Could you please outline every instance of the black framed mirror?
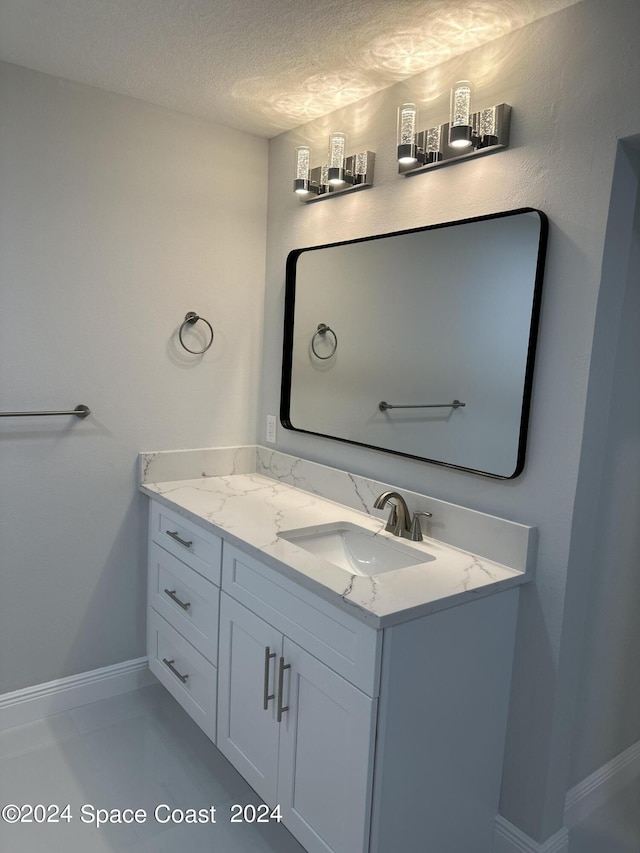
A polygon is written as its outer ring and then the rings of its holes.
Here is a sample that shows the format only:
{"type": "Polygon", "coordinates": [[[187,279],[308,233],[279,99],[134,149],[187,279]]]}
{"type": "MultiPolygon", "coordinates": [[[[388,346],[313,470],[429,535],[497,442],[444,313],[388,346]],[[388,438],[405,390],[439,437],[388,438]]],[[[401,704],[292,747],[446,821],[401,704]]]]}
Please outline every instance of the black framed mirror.
{"type": "Polygon", "coordinates": [[[515,478],[523,469],[548,225],[547,217],[539,209],[525,208],[485,216],[295,250],[287,258],[282,385],[280,418],[284,427],[501,479],[515,478]]]}

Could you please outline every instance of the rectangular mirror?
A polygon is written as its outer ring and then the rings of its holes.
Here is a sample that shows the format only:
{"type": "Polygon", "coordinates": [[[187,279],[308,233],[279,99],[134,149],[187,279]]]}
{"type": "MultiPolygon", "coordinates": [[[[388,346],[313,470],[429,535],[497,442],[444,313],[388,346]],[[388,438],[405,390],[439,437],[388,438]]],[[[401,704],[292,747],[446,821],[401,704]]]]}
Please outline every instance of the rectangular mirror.
{"type": "Polygon", "coordinates": [[[523,467],[548,223],[542,211],[526,208],[499,214],[292,251],[287,259],[281,417],[284,427],[499,478],[514,478],[523,467]]]}

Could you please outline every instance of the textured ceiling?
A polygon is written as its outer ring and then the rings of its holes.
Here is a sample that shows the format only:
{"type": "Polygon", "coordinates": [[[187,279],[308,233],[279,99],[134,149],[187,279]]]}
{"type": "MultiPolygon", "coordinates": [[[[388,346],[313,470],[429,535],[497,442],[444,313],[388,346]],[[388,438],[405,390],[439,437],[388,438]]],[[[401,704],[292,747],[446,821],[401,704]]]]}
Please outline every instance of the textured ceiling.
{"type": "Polygon", "coordinates": [[[573,0],[333,0],[81,0],[0,0],[0,59],[202,117],[268,138],[346,105],[577,1],[573,0]]]}

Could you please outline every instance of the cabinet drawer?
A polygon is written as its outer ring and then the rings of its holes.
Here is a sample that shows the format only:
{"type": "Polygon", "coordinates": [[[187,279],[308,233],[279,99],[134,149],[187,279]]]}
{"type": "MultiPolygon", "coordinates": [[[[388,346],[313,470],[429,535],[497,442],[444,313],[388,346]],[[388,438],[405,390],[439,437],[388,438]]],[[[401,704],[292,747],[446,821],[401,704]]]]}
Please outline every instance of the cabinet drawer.
{"type": "Polygon", "coordinates": [[[216,712],[217,669],[208,661],[160,616],[153,610],[149,608],[147,629],[149,668],[209,737],[215,743],[216,712]]]}
{"type": "Polygon", "coordinates": [[[222,587],[225,591],[284,634],[370,696],[378,696],[382,633],[369,627],[283,575],[225,542],[223,553],[222,587]]]}
{"type": "Polygon", "coordinates": [[[150,527],[152,540],[186,563],[192,568],[214,583],[220,586],[220,568],[222,540],[214,534],[203,530],[193,523],[152,500],[150,510],[150,527]]]}
{"type": "Polygon", "coordinates": [[[216,666],[217,660],[219,597],[219,588],[159,546],[152,542],[149,548],[148,603],[206,657],[216,666]]]}

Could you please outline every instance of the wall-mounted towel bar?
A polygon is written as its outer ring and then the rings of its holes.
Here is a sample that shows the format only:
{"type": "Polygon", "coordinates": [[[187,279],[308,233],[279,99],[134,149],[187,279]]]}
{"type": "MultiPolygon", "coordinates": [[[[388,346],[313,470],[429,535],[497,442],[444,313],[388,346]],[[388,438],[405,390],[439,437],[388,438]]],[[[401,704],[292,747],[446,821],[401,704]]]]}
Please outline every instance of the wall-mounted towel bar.
{"type": "Polygon", "coordinates": [[[85,418],[90,414],[90,410],[86,405],[80,404],[72,410],[58,411],[39,411],[17,412],[0,412],[0,417],[29,417],[52,416],[58,416],[73,415],[81,419],[85,418]]]}
{"type": "Polygon", "coordinates": [[[452,408],[456,409],[460,407],[464,407],[466,404],[454,399],[451,403],[443,404],[417,404],[397,405],[393,405],[381,400],[379,404],[379,409],[383,411],[400,408],[404,409],[415,408],[452,408]]]}

